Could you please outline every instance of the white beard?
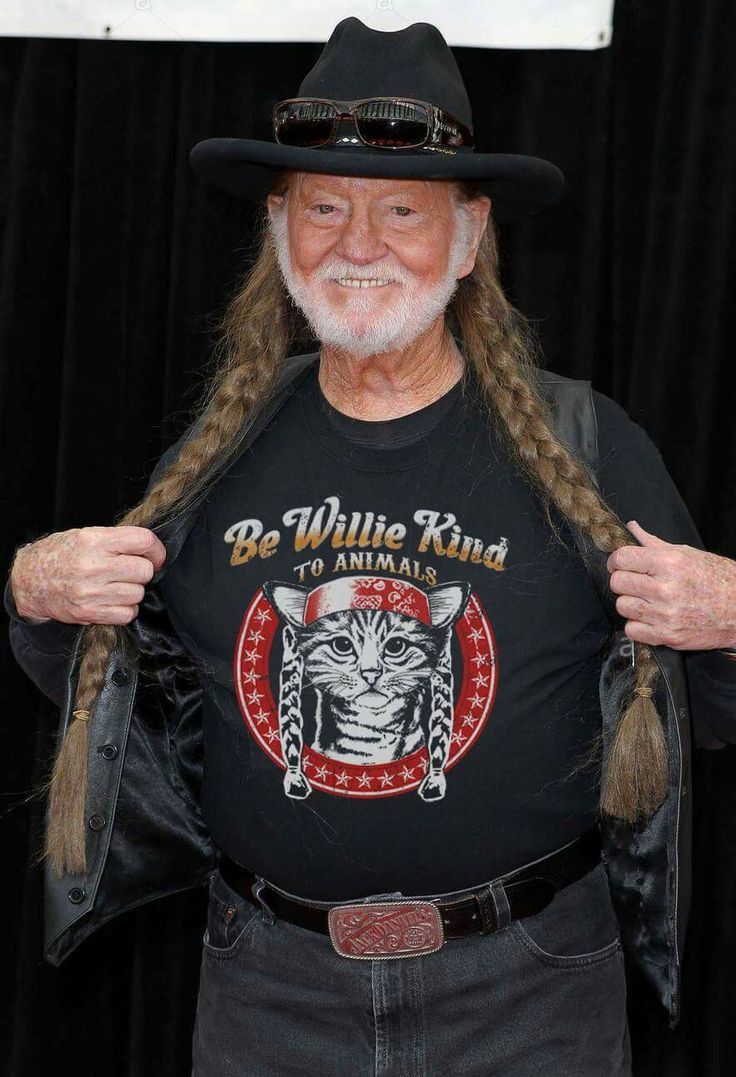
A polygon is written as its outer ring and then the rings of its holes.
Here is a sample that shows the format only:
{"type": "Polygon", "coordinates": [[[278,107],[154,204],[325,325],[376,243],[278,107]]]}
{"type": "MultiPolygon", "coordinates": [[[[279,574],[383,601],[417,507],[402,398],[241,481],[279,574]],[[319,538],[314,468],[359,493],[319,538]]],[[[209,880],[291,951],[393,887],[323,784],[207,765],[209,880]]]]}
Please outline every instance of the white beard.
{"type": "Polygon", "coordinates": [[[316,339],[349,355],[362,357],[405,348],[429,327],[446,308],[458,285],[456,273],[468,257],[473,233],[473,221],[469,214],[454,204],[455,226],[446,272],[440,280],[431,286],[425,285],[399,263],[356,267],[338,258],[330,258],[319,267],[310,283],[294,272],[291,263],[287,222],[287,199],[268,221],[284,283],[292,300],[305,316],[316,339]],[[386,303],[385,298],[376,294],[381,288],[345,289],[347,301],[339,304],[328,297],[325,282],[340,277],[356,277],[398,281],[398,287],[392,287],[392,302],[386,303]]]}

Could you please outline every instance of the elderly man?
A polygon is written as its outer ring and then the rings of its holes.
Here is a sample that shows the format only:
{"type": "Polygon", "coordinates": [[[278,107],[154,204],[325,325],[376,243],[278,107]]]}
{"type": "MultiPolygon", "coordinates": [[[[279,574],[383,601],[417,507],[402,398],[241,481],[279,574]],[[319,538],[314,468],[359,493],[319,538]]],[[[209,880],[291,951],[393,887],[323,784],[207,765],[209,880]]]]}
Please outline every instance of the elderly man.
{"type": "MultiPolygon", "coordinates": [[[[578,430],[596,413],[597,482],[553,429],[545,391],[563,408],[568,379],[535,380],[532,336],[501,290],[492,218],[540,209],[560,193],[556,169],[536,160],[474,153],[461,78],[442,36],[426,23],[384,35],[348,18],[336,30],[297,100],[275,109],[276,144],[215,139],[194,148],[192,162],[219,185],[267,200],[262,248],[223,323],[226,357],[198,421],[159,462],[143,501],[114,528],[87,528],[51,535],[18,551],[11,576],[16,654],[39,684],[51,685],[49,641],[63,623],[88,626],[85,655],[54,776],[51,818],[72,819],[88,727],[102,721],[106,738],[123,706],[110,698],[106,668],[121,661],[112,626],[129,627],[141,656],[154,662],[170,723],[171,750],[155,772],[158,742],[133,740],[124,830],[143,877],[146,803],[174,763],[177,796],[202,810],[190,848],[206,849],[210,890],[194,1044],[194,1074],[537,1073],[550,1066],[578,1075],[630,1073],[621,937],[598,839],[598,745],[602,714],[624,680],[633,694],[605,758],[604,805],[624,822],[663,828],[679,791],[667,766],[662,686],[650,646],[689,651],[701,678],[693,717],[727,740],[736,667],[717,650],[736,646],[734,565],[707,552],[653,444],[617,404],[593,389],[582,398],[578,430]],[[610,634],[610,616],[575,545],[584,534],[603,552],[632,659],[601,658],[610,634]],[[284,363],[299,324],[320,341],[320,352],[284,363]],[[350,83],[359,57],[370,83],[350,83]],[[178,680],[188,663],[197,689],[178,680]],[[409,85],[413,100],[385,97],[409,85]]],[[[175,798],[150,811],[168,865],[148,888],[155,896],[199,881],[170,867],[186,826],[175,798]]],[[[87,871],[99,872],[96,848],[50,828],[49,861],[80,877],[68,900],[85,902],[87,871]]],[[[115,900],[112,867],[95,886],[100,907],[115,900]]]]}

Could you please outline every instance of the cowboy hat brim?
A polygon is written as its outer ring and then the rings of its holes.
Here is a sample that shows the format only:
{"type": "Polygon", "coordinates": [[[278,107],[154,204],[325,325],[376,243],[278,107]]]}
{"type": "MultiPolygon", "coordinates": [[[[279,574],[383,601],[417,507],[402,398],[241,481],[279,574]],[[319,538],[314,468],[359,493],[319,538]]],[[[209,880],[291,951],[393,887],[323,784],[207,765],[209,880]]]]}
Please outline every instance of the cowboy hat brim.
{"type": "Polygon", "coordinates": [[[493,218],[500,222],[516,220],[536,213],[559,201],[564,187],[564,177],[560,169],[547,160],[527,155],[476,152],[472,150],[458,150],[454,156],[429,152],[404,150],[394,152],[347,147],[304,148],[288,146],[273,142],[223,137],[206,139],[196,144],[190,152],[190,162],[194,170],[208,182],[226,192],[255,201],[262,201],[267,195],[275,171],[285,169],[308,172],[387,178],[474,180],[491,199],[493,218]]]}

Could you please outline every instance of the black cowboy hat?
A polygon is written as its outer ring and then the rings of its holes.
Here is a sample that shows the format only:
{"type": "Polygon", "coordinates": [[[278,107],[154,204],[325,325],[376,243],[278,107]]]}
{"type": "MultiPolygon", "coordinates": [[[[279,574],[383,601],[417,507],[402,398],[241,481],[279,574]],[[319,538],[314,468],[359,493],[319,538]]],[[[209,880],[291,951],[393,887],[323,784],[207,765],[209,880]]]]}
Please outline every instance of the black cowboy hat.
{"type": "MultiPolygon", "coordinates": [[[[190,162],[197,173],[222,190],[259,202],[266,197],[275,171],[285,169],[353,176],[421,179],[472,180],[492,199],[494,218],[499,221],[514,220],[540,211],[558,200],[565,184],[562,172],[550,161],[527,155],[477,152],[470,146],[385,149],[368,146],[352,137],[347,144],[306,147],[286,145],[273,141],[221,137],[202,140],[190,151],[190,162]]],[[[296,96],[351,101],[377,96],[393,96],[430,102],[460,121],[472,135],[472,117],[468,95],[453,53],[437,27],[422,21],[395,32],[374,31],[354,16],[338,22],[312,70],[304,78],[296,96]]]]}

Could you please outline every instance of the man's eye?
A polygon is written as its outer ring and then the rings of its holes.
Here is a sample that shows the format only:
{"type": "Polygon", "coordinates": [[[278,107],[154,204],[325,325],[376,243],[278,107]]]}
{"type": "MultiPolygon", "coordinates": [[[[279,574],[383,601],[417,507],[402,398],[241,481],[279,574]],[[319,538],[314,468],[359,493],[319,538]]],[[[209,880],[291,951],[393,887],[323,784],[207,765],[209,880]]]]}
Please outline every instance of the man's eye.
{"type": "Polygon", "coordinates": [[[405,212],[400,212],[399,215],[402,216],[407,216],[415,211],[410,208],[405,206],[398,205],[391,208],[401,211],[407,211],[405,212]]]}
{"type": "Polygon", "coordinates": [[[329,215],[329,213],[325,214],[321,212],[323,209],[330,211],[335,208],[335,207],[330,204],[319,204],[316,208],[321,215],[329,215]]]}

